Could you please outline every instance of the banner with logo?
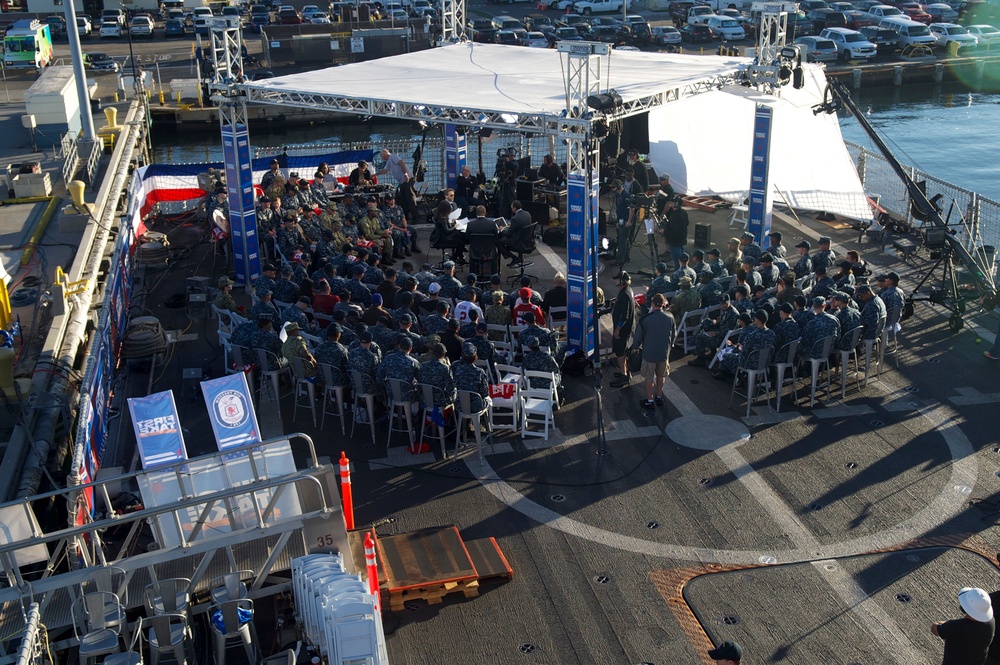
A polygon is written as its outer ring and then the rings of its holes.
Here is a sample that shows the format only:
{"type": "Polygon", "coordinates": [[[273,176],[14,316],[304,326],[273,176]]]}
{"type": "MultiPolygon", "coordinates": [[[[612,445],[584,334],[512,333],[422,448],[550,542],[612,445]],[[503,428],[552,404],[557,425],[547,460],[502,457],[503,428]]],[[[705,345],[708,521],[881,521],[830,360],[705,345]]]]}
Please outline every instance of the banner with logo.
{"type": "Polygon", "coordinates": [[[260,440],[260,431],[244,372],[238,372],[221,378],[200,382],[219,450],[245,445],[260,440]]]}
{"type": "Polygon", "coordinates": [[[144,397],[127,399],[132,419],[143,469],[148,469],[188,459],[172,391],[169,390],[144,397]]]}

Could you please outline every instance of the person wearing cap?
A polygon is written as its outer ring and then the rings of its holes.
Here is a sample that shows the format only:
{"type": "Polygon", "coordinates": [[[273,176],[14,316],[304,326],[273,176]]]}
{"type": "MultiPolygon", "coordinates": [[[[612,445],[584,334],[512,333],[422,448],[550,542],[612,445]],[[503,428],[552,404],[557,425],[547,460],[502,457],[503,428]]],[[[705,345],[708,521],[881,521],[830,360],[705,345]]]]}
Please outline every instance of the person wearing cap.
{"type": "Polygon", "coordinates": [[[258,230],[262,236],[277,228],[277,225],[271,199],[265,195],[257,199],[256,204],[256,211],[258,226],[258,230]]]}
{"type": "Polygon", "coordinates": [[[436,280],[436,275],[432,272],[432,267],[428,262],[421,265],[421,270],[413,274],[413,279],[416,281],[418,290],[424,293],[429,293],[428,289],[431,283],[436,280]]]}
{"type": "Polygon", "coordinates": [[[688,213],[683,209],[680,197],[675,197],[667,201],[664,208],[665,212],[663,227],[664,237],[674,264],[675,271],[681,269],[682,265],[680,259],[685,250],[688,238],[689,222],[688,213]]]}
{"type": "Polygon", "coordinates": [[[445,298],[454,298],[462,287],[461,282],[455,277],[456,265],[454,261],[446,261],[442,266],[443,270],[442,274],[437,278],[436,282],[440,287],[440,297],[445,298]]]}
{"type": "Polygon", "coordinates": [[[743,282],[749,286],[752,293],[755,287],[763,283],[762,277],[755,269],[758,263],[758,258],[744,254],[742,258],[741,267],[737,272],[738,280],[742,277],[743,282]]]}
{"type": "Polygon", "coordinates": [[[370,289],[363,283],[363,279],[366,268],[364,264],[360,262],[355,262],[351,267],[351,277],[346,284],[346,290],[350,292],[351,296],[351,301],[356,305],[363,309],[370,306],[372,295],[370,289]]]}
{"type": "Polygon", "coordinates": [[[799,295],[793,298],[791,302],[794,308],[794,312],[792,314],[792,318],[798,323],[800,330],[803,330],[807,322],[813,318],[814,314],[812,310],[809,306],[809,299],[803,295],[799,295]]]}
{"type": "MultiPolygon", "coordinates": [[[[521,366],[525,370],[553,373],[555,377],[558,390],[562,391],[562,377],[559,363],[548,346],[544,345],[538,336],[533,336],[521,343],[524,350],[521,366]]],[[[537,389],[546,389],[551,387],[550,379],[532,377],[529,382],[529,387],[537,389]]]]}
{"type": "Polygon", "coordinates": [[[290,211],[286,213],[281,225],[276,233],[277,244],[283,256],[290,257],[298,250],[306,246],[306,239],[298,223],[296,212],[290,211]]]}
{"type": "MultiPolygon", "coordinates": [[[[776,336],[776,343],[775,354],[788,343],[801,337],[801,331],[798,324],[792,317],[794,310],[793,304],[785,303],[779,306],[778,311],[779,320],[776,325],[772,327],[776,336]]],[[[779,358],[776,362],[790,362],[792,359],[779,358]]]]}
{"type": "Polygon", "coordinates": [[[782,244],[783,234],[779,231],[772,230],[767,235],[767,242],[764,251],[771,254],[776,259],[785,257],[787,252],[786,248],[782,244]]]}
{"type": "Polygon", "coordinates": [[[250,342],[250,346],[254,351],[259,350],[263,350],[269,353],[268,358],[268,371],[274,371],[285,367],[284,360],[281,355],[281,349],[282,343],[278,334],[274,332],[273,323],[271,319],[262,317],[257,320],[257,329],[252,336],[250,342]]]}
{"type": "Polygon", "coordinates": [[[658,216],[663,217],[665,213],[667,204],[669,201],[675,198],[676,194],[670,183],[670,176],[665,173],[659,176],[659,186],[655,198],[655,209],[658,216]]]}
{"type": "Polygon", "coordinates": [[[396,197],[388,196],[385,200],[385,204],[380,213],[380,217],[383,227],[390,231],[395,251],[395,258],[401,259],[412,256],[413,252],[421,252],[416,244],[417,240],[416,230],[410,227],[407,214],[402,207],[398,205],[396,197]]]}
{"type": "Polygon", "coordinates": [[[828,269],[834,266],[837,262],[837,254],[831,250],[831,237],[824,236],[819,238],[817,251],[811,256],[814,271],[821,266],[828,269]]]}
{"type": "MultiPolygon", "coordinates": [[[[492,325],[506,326],[511,324],[513,319],[511,307],[504,305],[505,295],[501,290],[496,290],[489,294],[491,304],[487,307],[484,313],[484,320],[487,324],[492,325]]],[[[490,339],[494,341],[503,341],[505,335],[502,331],[490,332],[490,339]]]]}
{"type": "Polygon", "coordinates": [[[632,343],[633,348],[640,349],[642,362],[641,371],[645,384],[645,400],[640,402],[645,409],[652,409],[656,406],[664,406],[663,387],[666,375],[669,374],[669,353],[675,337],[676,329],[674,317],[665,310],[666,300],[663,294],[657,292],[650,300],[650,311],[638,321],[632,343]]]}
{"type": "Polygon", "coordinates": [[[448,350],[448,359],[454,362],[461,359],[462,353],[462,347],[466,340],[459,334],[459,322],[453,318],[448,318],[445,329],[437,332],[441,341],[448,350]]]}
{"type": "MultiPolygon", "coordinates": [[[[520,294],[521,289],[528,288],[531,292],[530,302],[535,305],[541,307],[542,299],[540,293],[532,289],[532,280],[530,276],[526,275],[520,278],[516,286],[507,296],[506,301],[510,303],[512,308],[515,307],[522,302],[520,294]]],[[[496,287],[500,289],[499,280],[499,275],[494,275],[491,280],[496,277],[498,281],[496,287]]]]}
{"type": "Polygon", "coordinates": [[[213,301],[214,306],[221,311],[237,312],[241,310],[231,295],[233,282],[228,276],[221,276],[218,281],[218,292],[213,301]]]}
{"type": "Polygon", "coordinates": [[[694,360],[689,361],[689,365],[697,367],[706,367],[712,356],[717,350],[728,332],[736,329],[739,311],[732,304],[729,294],[721,293],[719,298],[720,309],[711,312],[700,321],[700,329],[695,338],[696,351],[694,360]]]}
{"type": "Polygon", "coordinates": [[[550,330],[540,325],[545,320],[539,320],[535,312],[531,311],[525,311],[522,315],[522,319],[526,327],[519,333],[518,342],[522,347],[529,346],[531,339],[538,339],[540,346],[552,349],[554,353],[557,348],[557,342],[555,334],[550,330]]]}
{"type": "Polygon", "coordinates": [[[811,358],[820,359],[824,339],[831,336],[839,340],[841,336],[840,324],[837,318],[825,310],[826,299],[818,296],[812,298],[812,307],[813,317],[807,321],[802,331],[800,350],[800,359],[805,360],[811,358]]]}
{"type": "Polygon", "coordinates": [[[367,207],[365,216],[359,221],[358,228],[360,236],[366,241],[374,243],[379,252],[386,257],[388,263],[392,263],[393,244],[390,231],[383,228],[379,215],[377,201],[369,201],[367,207]]]}
{"type": "Polygon", "coordinates": [[[852,270],[853,264],[849,261],[845,260],[838,263],[838,272],[832,277],[838,290],[853,288],[855,285],[855,278],[852,270]]]}
{"type": "Polygon", "coordinates": [[[611,383],[612,387],[619,388],[628,386],[631,381],[631,375],[626,358],[636,326],[636,305],[631,288],[631,277],[626,271],[622,271],[616,278],[616,284],[619,290],[611,313],[613,332],[611,348],[619,369],[611,383]]]}
{"type": "Polygon", "coordinates": [[[522,325],[527,324],[526,313],[531,312],[534,316],[534,321],[545,321],[544,314],[540,307],[534,303],[534,292],[528,286],[522,286],[517,293],[518,297],[512,311],[513,322],[517,325],[522,325]]]}
{"type": "Polygon", "coordinates": [[[941,638],[944,642],[944,649],[942,665],[981,665],[986,662],[995,632],[995,619],[990,597],[983,589],[966,587],[958,592],[958,602],[964,617],[947,621],[933,623],[930,628],[932,634],[941,638]]]}
{"type": "Polygon", "coordinates": [[[708,651],[708,657],[722,665],[740,665],[742,657],[743,651],[739,644],[733,641],[725,641],[717,647],[708,651]]]}
{"type": "Polygon", "coordinates": [[[739,238],[730,238],[727,247],[727,255],[724,264],[729,275],[736,275],[742,264],[742,257],[741,242],[739,238]]]}
{"type": "Polygon", "coordinates": [[[450,306],[449,302],[442,300],[435,301],[435,311],[423,319],[423,328],[425,334],[439,334],[448,329],[450,306]]]}
{"type": "Polygon", "coordinates": [[[272,321],[276,326],[280,321],[280,313],[274,304],[272,298],[272,294],[270,290],[265,288],[261,288],[256,291],[258,302],[251,307],[250,316],[251,320],[255,321],[264,316],[270,317],[272,321]]]}
{"type": "Polygon", "coordinates": [[[766,289],[775,288],[779,280],[780,274],[778,269],[774,264],[774,258],[770,253],[766,252],[761,255],[759,266],[755,269],[760,277],[761,283],[766,289]]]}
{"type": "Polygon", "coordinates": [[[377,251],[369,251],[364,255],[365,271],[362,281],[370,290],[374,291],[385,280],[385,275],[383,271],[379,266],[382,257],[377,251]]]}
{"type": "Polygon", "coordinates": [[[730,376],[736,375],[739,368],[747,368],[756,363],[760,353],[766,353],[768,348],[772,354],[776,351],[777,338],[775,332],[766,326],[770,314],[763,309],[758,309],[753,313],[751,325],[747,327],[741,335],[736,346],[736,352],[725,355],[718,366],[718,370],[712,374],[714,378],[723,380],[730,376]]]}
{"type": "Polygon", "coordinates": [[[492,370],[496,362],[496,350],[493,344],[488,337],[488,331],[487,324],[483,323],[475,323],[463,327],[459,332],[459,336],[465,341],[473,343],[477,349],[477,357],[481,360],[485,360],[492,370]]]}
{"type": "Polygon", "coordinates": [[[756,242],[756,238],[752,232],[746,231],[740,236],[740,244],[742,253],[744,257],[750,256],[759,261],[760,257],[763,253],[763,248],[756,242]]]}
{"type": "Polygon", "coordinates": [[[798,279],[805,277],[813,272],[813,263],[809,253],[811,245],[808,241],[804,240],[795,245],[799,257],[792,269],[798,279]]]}
{"type": "Polygon", "coordinates": [[[671,276],[671,282],[672,290],[679,289],[680,278],[687,277],[693,285],[697,280],[697,274],[688,265],[690,258],[686,252],[681,252],[676,258],[678,266],[671,276]]]}
{"type": "Polygon", "coordinates": [[[376,325],[383,316],[391,318],[391,314],[383,307],[383,300],[381,294],[373,293],[371,299],[371,305],[365,311],[362,316],[362,321],[367,325],[372,326],[376,325]]]}
{"type": "Polygon", "coordinates": [[[334,385],[344,387],[349,385],[348,363],[349,357],[348,349],[341,342],[343,328],[338,322],[332,322],[326,329],[325,339],[317,347],[315,353],[316,362],[321,365],[329,365],[340,371],[334,373],[334,385]]]}
{"type": "Polygon", "coordinates": [[[298,324],[302,330],[306,330],[310,328],[309,318],[307,315],[306,310],[310,308],[311,304],[310,298],[306,296],[302,296],[280,312],[281,324],[289,323],[293,322],[298,324]]]}
{"type": "Polygon", "coordinates": [[[290,265],[283,265],[280,271],[280,276],[274,283],[271,289],[272,295],[274,300],[282,303],[291,303],[296,301],[299,296],[299,287],[293,282],[291,278],[293,271],[290,265]]]}
{"type": "Polygon", "coordinates": [[[269,166],[269,170],[261,177],[261,188],[266,192],[273,187],[284,184],[287,179],[281,170],[279,161],[275,158],[270,161],[269,166]]]}
{"type": "Polygon", "coordinates": [[[899,285],[900,275],[894,271],[877,276],[878,294],[885,304],[887,312],[892,312],[897,308],[901,312],[905,304],[905,296],[899,285]]]}
{"type": "Polygon", "coordinates": [[[840,327],[840,341],[838,345],[838,349],[844,351],[851,350],[849,347],[850,339],[853,330],[862,325],[860,311],[856,308],[850,306],[851,302],[850,295],[842,291],[838,291],[831,295],[830,302],[832,312],[837,319],[840,327]]]}
{"type": "Polygon", "coordinates": [[[724,289],[719,280],[715,279],[710,271],[707,270],[699,273],[698,282],[695,287],[699,295],[702,307],[712,307],[720,303],[724,289]]]}
{"type": "Polygon", "coordinates": [[[396,269],[390,267],[385,270],[383,274],[383,278],[376,288],[376,291],[382,298],[383,303],[386,308],[393,306],[397,295],[402,289],[398,285],[398,278],[396,269]]]}
{"type": "Polygon", "coordinates": [[[691,278],[685,275],[678,280],[678,293],[671,299],[669,310],[676,322],[681,322],[686,312],[699,309],[701,306],[701,297],[699,291],[693,288],[693,282],[691,278]]]}
{"type": "Polygon", "coordinates": [[[348,179],[349,185],[356,188],[367,188],[374,186],[374,177],[369,169],[368,163],[364,160],[360,160],[355,168],[350,173],[348,179]]]}
{"type": "Polygon", "coordinates": [[[861,305],[861,321],[864,328],[862,339],[867,340],[877,339],[881,334],[887,318],[887,313],[885,305],[881,298],[875,294],[869,285],[865,284],[857,287],[855,296],[861,305]]]}
{"type": "Polygon", "coordinates": [[[375,343],[371,331],[366,328],[358,333],[357,345],[349,348],[348,368],[349,372],[358,372],[362,375],[363,393],[381,395],[383,394],[376,381],[376,369],[382,361],[382,355],[379,346],[375,343]]]}
{"type": "Polygon", "coordinates": [[[487,376],[483,369],[474,364],[478,357],[476,345],[470,342],[464,342],[461,348],[461,357],[459,361],[452,364],[452,372],[456,390],[461,391],[467,391],[471,393],[470,400],[470,406],[473,412],[483,410],[489,401],[488,382],[487,376]]]}
{"type": "Polygon", "coordinates": [[[654,269],[655,276],[650,285],[647,287],[646,294],[647,299],[658,293],[666,294],[671,293],[675,290],[672,284],[670,275],[667,274],[668,270],[667,264],[661,261],[655,264],[654,269]]]}
{"type": "Polygon", "coordinates": [[[475,293],[477,305],[478,304],[483,302],[483,291],[477,285],[479,281],[479,276],[473,272],[469,272],[466,276],[466,283],[458,290],[457,298],[464,301],[470,293],[475,293]]]}
{"type": "Polygon", "coordinates": [[[318,372],[318,367],[317,362],[308,349],[305,339],[301,337],[299,324],[292,322],[284,327],[287,337],[281,348],[281,355],[290,365],[294,358],[299,358],[302,362],[303,373],[306,378],[311,378],[317,376],[318,372]]]}
{"type": "Polygon", "coordinates": [[[732,304],[738,313],[752,313],[752,306],[750,302],[750,287],[745,284],[741,284],[733,288],[731,292],[733,297],[732,304]]]}
{"type": "Polygon", "coordinates": [[[422,319],[425,315],[437,313],[438,304],[441,302],[440,295],[441,286],[436,281],[429,284],[427,291],[429,295],[419,303],[418,310],[422,319]]]}
{"type": "Polygon", "coordinates": [[[716,279],[724,279],[730,275],[725,263],[721,258],[721,251],[716,247],[711,247],[706,254],[708,268],[716,279]]]}
{"type": "Polygon", "coordinates": [[[406,337],[410,339],[412,344],[413,353],[417,354],[425,352],[426,348],[420,336],[414,331],[413,326],[416,319],[412,314],[406,313],[402,313],[396,321],[398,326],[398,331],[396,334],[396,339],[397,345],[399,339],[406,337]]]}
{"type": "Polygon", "coordinates": [[[456,396],[455,383],[450,364],[446,356],[447,351],[443,344],[436,342],[430,346],[429,351],[430,359],[421,362],[418,372],[418,383],[429,385],[434,388],[433,392],[434,406],[442,408],[455,404],[456,396]]]}
{"type": "Polygon", "coordinates": [[[695,272],[697,278],[704,272],[711,273],[711,270],[705,262],[705,252],[701,249],[695,249],[690,255],[688,267],[695,272]]]}
{"type": "Polygon", "coordinates": [[[258,329],[257,318],[251,318],[242,322],[233,329],[229,339],[230,345],[244,347],[248,349],[252,348],[252,340],[254,335],[258,329]]]}
{"type": "Polygon", "coordinates": [[[824,266],[817,266],[814,270],[815,276],[815,280],[810,290],[810,296],[814,297],[818,296],[824,298],[829,297],[833,292],[837,290],[836,282],[827,273],[827,268],[824,266]]]}
{"type": "Polygon", "coordinates": [[[392,394],[387,380],[393,379],[399,381],[402,401],[416,401],[418,397],[415,384],[420,367],[420,363],[411,354],[413,347],[412,340],[408,337],[399,337],[396,348],[385,354],[376,371],[376,379],[379,385],[385,389],[387,396],[392,394]]]}
{"type": "Polygon", "coordinates": [[[625,169],[633,171],[634,178],[638,186],[636,193],[645,193],[649,188],[650,184],[648,171],[645,164],[641,159],[638,149],[632,149],[628,151],[625,169]]]}

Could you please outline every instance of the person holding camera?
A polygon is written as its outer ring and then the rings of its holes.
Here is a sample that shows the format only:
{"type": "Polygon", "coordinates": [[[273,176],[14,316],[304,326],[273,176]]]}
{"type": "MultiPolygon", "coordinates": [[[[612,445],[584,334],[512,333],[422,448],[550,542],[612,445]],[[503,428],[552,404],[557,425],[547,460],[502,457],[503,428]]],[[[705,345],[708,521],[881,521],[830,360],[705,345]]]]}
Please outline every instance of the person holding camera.
{"type": "Polygon", "coordinates": [[[685,253],[685,248],[687,240],[689,221],[687,213],[682,207],[680,197],[668,200],[664,208],[666,218],[664,225],[664,235],[676,270],[681,268],[681,255],[685,253]]]}

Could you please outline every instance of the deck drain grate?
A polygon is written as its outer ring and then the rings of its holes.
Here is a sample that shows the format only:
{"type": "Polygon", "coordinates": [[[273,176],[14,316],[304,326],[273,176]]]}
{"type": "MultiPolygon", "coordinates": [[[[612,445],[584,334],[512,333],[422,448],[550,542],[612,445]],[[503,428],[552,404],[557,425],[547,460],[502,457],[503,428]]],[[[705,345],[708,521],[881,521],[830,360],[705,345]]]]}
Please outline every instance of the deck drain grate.
{"type": "Polygon", "coordinates": [[[721,619],[722,623],[726,625],[738,625],[740,622],[740,617],[733,615],[724,615],[721,619]]]}
{"type": "Polygon", "coordinates": [[[604,574],[600,574],[594,578],[597,583],[602,585],[610,583],[611,579],[609,575],[604,574]]]}
{"type": "Polygon", "coordinates": [[[560,494],[554,494],[552,495],[551,495],[550,499],[555,502],[561,502],[565,501],[566,497],[564,495],[560,494]]]}
{"type": "Polygon", "coordinates": [[[992,450],[992,452],[1000,454],[1000,447],[993,447],[992,450]]]}
{"type": "Polygon", "coordinates": [[[921,560],[920,556],[919,556],[915,554],[910,554],[906,556],[906,559],[911,562],[918,562],[921,560]]]}
{"type": "Polygon", "coordinates": [[[884,421],[878,420],[874,420],[869,423],[873,427],[881,427],[885,425],[884,421]]]}
{"type": "Polygon", "coordinates": [[[712,480],[711,478],[702,478],[699,480],[699,484],[706,486],[711,485],[713,481],[712,480]]]}
{"type": "Polygon", "coordinates": [[[911,385],[904,388],[903,389],[904,392],[911,393],[911,394],[918,393],[920,390],[919,386],[915,386],[911,385]]]}
{"type": "Polygon", "coordinates": [[[942,361],[941,360],[940,358],[932,358],[927,360],[928,363],[933,364],[938,364],[942,361]]]}
{"type": "Polygon", "coordinates": [[[845,468],[850,469],[857,469],[859,465],[855,462],[849,462],[844,464],[845,468]]]}
{"type": "Polygon", "coordinates": [[[420,610],[420,604],[415,601],[408,601],[404,603],[404,607],[406,611],[413,612],[420,610]]]}
{"type": "Polygon", "coordinates": [[[463,467],[462,467],[458,465],[449,466],[447,470],[451,473],[459,473],[463,471],[463,467]]]}
{"type": "Polygon", "coordinates": [[[912,598],[909,594],[905,593],[898,593],[895,597],[898,602],[903,603],[908,603],[912,602],[912,598]]]}
{"type": "Polygon", "coordinates": [[[819,511],[823,509],[824,508],[823,504],[817,503],[813,503],[808,506],[808,507],[810,511],[819,511]]]}
{"type": "Polygon", "coordinates": [[[758,561],[762,564],[767,565],[773,565],[777,563],[777,560],[774,556],[764,555],[759,557],[758,561]]]}
{"type": "Polygon", "coordinates": [[[534,644],[530,643],[522,643],[519,647],[519,651],[524,654],[533,653],[537,648],[534,644]]]}
{"type": "Polygon", "coordinates": [[[609,454],[609,451],[606,449],[600,449],[595,452],[599,456],[605,456],[609,454]]]}
{"type": "Polygon", "coordinates": [[[375,449],[376,445],[375,444],[370,442],[366,442],[364,445],[365,450],[366,449],[375,449]]]}
{"type": "Polygon", "coordinates": [[[700,380],[694,379],[693,378],[690,382],[691,384],[696,385],[700,383],[700,380]]]}
{"type": "Polygon", "coordinates": [[[652,530],[658,529],[660,527],[660,523],[654,520],[655,521],[650,521],[646,523],[646,528],[652,530]]]}

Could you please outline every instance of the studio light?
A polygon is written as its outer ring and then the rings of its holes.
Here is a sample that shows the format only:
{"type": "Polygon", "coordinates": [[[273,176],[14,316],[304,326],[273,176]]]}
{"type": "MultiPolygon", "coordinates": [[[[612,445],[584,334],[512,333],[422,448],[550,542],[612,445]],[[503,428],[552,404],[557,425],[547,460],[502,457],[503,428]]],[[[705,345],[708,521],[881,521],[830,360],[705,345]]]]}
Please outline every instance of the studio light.
{"type": "Polygon", "coordinates": [[[587,101],[587,106],[596,111],[606,111],[615,109],[623,104],[623,99],[618,92],[614,90],[610,90],[606,93],[588,96],[587,101]]]}

